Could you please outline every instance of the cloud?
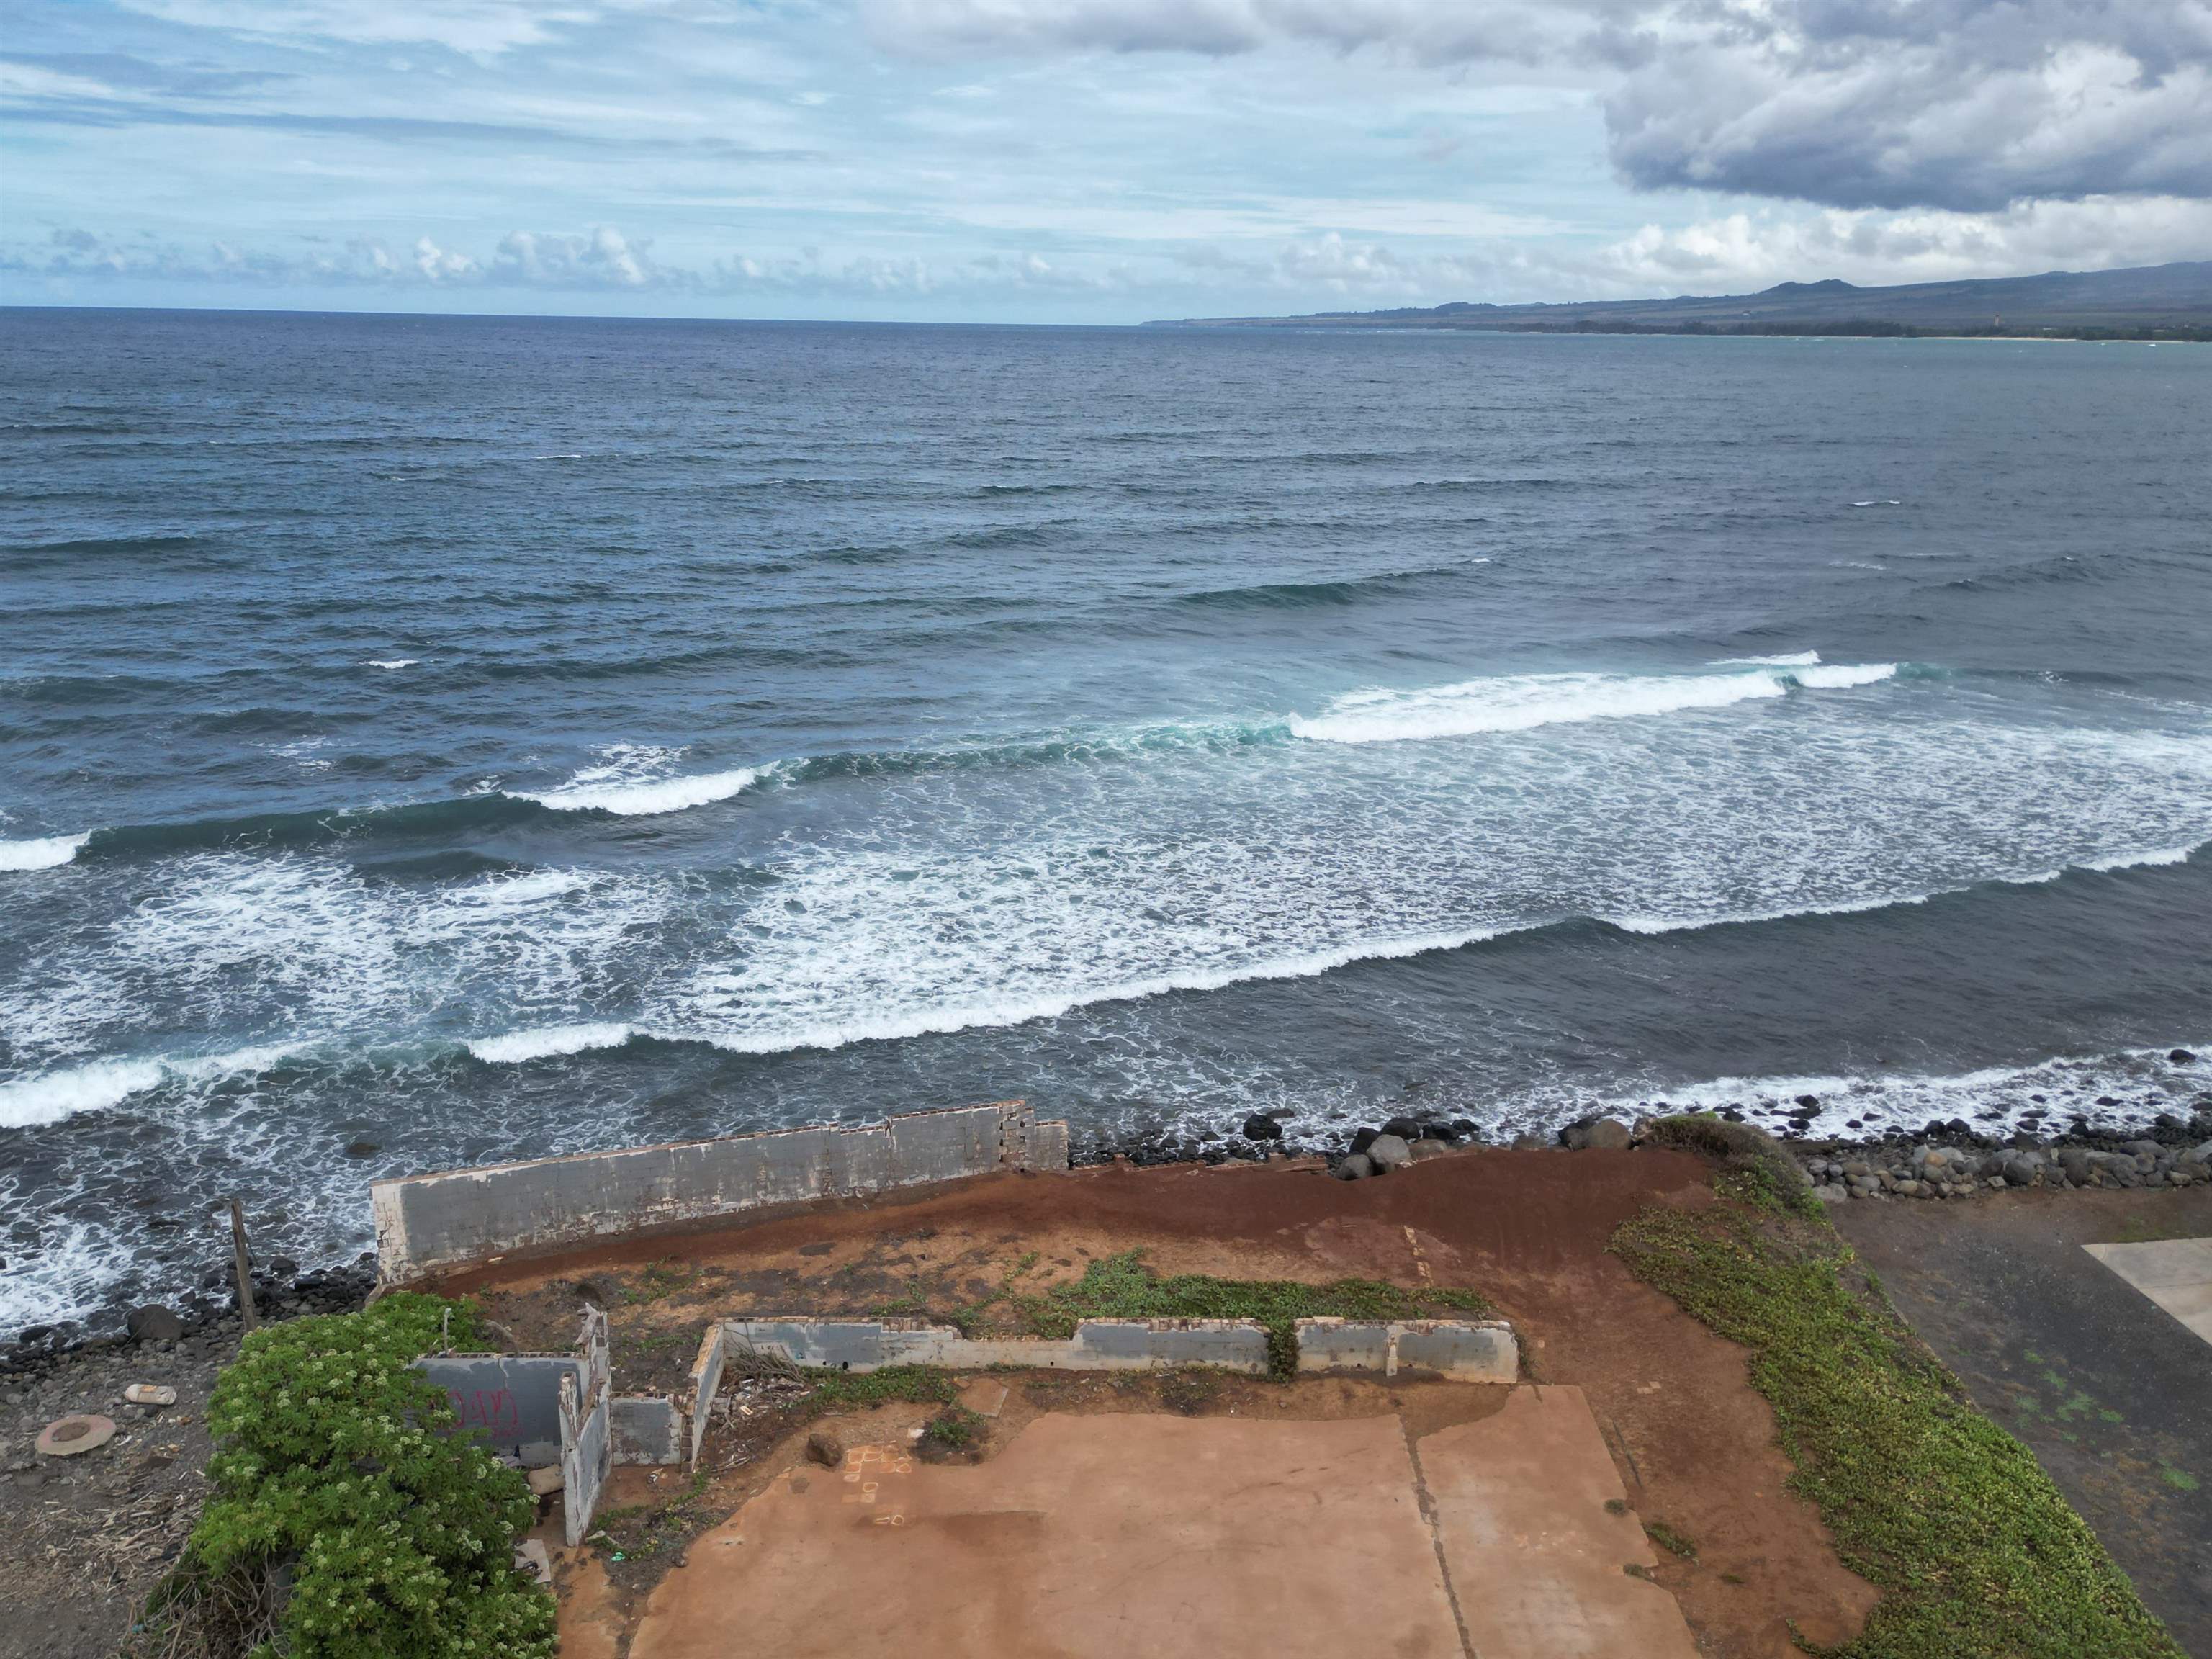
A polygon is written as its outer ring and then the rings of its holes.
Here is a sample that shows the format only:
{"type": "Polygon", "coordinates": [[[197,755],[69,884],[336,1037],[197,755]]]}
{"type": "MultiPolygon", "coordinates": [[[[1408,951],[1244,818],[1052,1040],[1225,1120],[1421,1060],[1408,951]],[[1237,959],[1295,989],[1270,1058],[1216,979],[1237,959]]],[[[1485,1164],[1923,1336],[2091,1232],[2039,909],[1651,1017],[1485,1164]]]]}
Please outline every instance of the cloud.
{"type": "Polygon", "coordinates": [[[1753,291],[1814,271],[1870,285],[1951,280],[2053,270],[2149,264],[2202,258],[2212,246],[2212,202],[2172,197],[2136,198],[2099,197],[2079,201],[2022,203],[1997,214],[1963,214],[1936,209],[1901,212],[1831,210],[1805,216],[1739,212],[1670,229],[1650,224],[1604,250],[1589,269],[1591,277],[1623,293],[1753,291]]]}
{"type": "Polygon", "coordinates": [[[1769,8],[1733,3],[1719,14],[1725,23],[1676,44],[1629,76],[1606,103],[1612,160],[1631,183],[1644,188],[1681,186],[1811,201],[1841,207],[1994,211],[2028,198],[2075,199],[2120,193],[2212,198],[2212,3],[2194,0],[2101,6],[2046,0],[1800,0],[1769,8]]]}
{"type": "Polygon", "coordinates": [[[650,244],[603,225],[586,233],[509,232],[487,258],[441,245],[426,234],[408,241],[372,237],[289,253],[244,248],[224,239],[194,246],[145,237],[108,240],[80,227],[55,228],[43,243],[0,249],[0,270],[39,278],[132,278],[193,282],[222,279],[270,285],[648,293],[691,296],[781,294],[869,299],[913,297],[943,293],[1118,289],[1133,285],[1126,265],[1092,271],[1064,266],[1033,252],[994,253],[937,264],[921,258],[860,255],[834,262],[813,248],[795,256],[763,257],[733,254],[691,267],[655,258],[650,244]]]}
{"type": "Polygon", "coordinates": [[[1224,57],[1296,45],[1345,53],[1370,50],[1416,65],[1462,69],[1486,64],[1608,70],[1615,81],[1604,105],[1610,157],[1621,177],[1640,189],[1692,188],[1844,207],[1995,211],[2019,200],[2130,194],[2212,198],[2212,0],[2085,3],[2085,0],[1562,0],[1550,6],[1429,4],[1424,0],[1197,0],[1171,7],[1093,0],[884,0],[869,13],[877,39],[891,51],[950,56],[1180,52],[1224,57]]]}
{"type": "Polygon", "coordinates": [[[427,45],[477,58],[491,58],[519,47],[540,44],[568,27],[590,24],[606,15],[652,0],[259,0],[249,8],[228,0],[121,0],[127,8],[167,22],[279,40],[338,40],[363,45],[427,45]]]}

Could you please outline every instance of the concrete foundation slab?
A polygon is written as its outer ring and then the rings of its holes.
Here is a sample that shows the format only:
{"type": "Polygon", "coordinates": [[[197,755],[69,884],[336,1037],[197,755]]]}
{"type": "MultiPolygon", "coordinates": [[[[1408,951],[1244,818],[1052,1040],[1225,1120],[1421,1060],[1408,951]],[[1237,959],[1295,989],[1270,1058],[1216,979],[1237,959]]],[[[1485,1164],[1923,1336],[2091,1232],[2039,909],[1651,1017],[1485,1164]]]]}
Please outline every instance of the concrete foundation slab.
{"type": "Polygon", "coordinates": [[[1463,1652],[1413,1489],[1403,1437],[1395,1417],[1301,1424],[1054,1415],[1033,1422],[994,1460],[972,1468],[919,1466],[903,1447],[851,1445],[842,1472],[798,1471],[690,1548],[688,1563],[664,1580],[634,1638],[631,1659],[707,1659],[960,1656],[966,1659],[1089,1659],[1265,1653],[1280,1659],[1340,1659],[1353,1654],[1455,1659],[1463,1652]]]}
{"type": "Polygon", "coordinates": [[[2203,1340],[2212,1343],[2212,1237],[2166,1240],[2136,1243],[2089,1243],[2086,1250],[2203,1340]]]}
{"type": "Polygon", "coordinates": [[[1501,1413],[1424,1437],[1415,1449],[1473,1654],[1491,1659],[1694,1659],[1698,1650],[1674,1598],[1664,1589],[1625,1572],[1626,1566],[1650,1567],[1656,1559],[1637,1517],[1627,1510],[1624,1488],[1580,1389],[1570,1387],[1517,1388],[1501,1413]]]}
{"type": "Polygon", "coordinates": [[[902,1436],[886,1444],[848,1444],[842,1469],[795,1466],[720,1528],[699,1537],[653,1593],[629,1649],[633,1659],[732,1659],[763,1652],[793,1659],[959,1654],[965,1659],[1119,1659],[1135,1653],[1166,1659],[1325,1659],[1370,1654],[1421,1659],[1693,1659],[1695,1650],[1670,1595],[1622,1570],[1653,1559],[1637,1519],[1603,1508],[1621,1490],[1579,1390],[1520,1388],[1498,1414],[1412,1441],[1400,1416],[1295,1420],[1048,1413],[1030,1422],[981,1465],[942,1467],[917,1463],[902,1436]]]}

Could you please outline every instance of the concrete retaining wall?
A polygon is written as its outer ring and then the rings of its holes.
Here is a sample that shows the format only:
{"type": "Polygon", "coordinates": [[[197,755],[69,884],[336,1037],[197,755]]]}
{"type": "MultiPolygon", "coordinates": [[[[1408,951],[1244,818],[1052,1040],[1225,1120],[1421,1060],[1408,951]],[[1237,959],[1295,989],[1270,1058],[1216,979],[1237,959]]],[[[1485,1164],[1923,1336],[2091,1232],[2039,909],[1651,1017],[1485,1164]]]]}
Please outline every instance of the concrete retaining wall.
{"type": "Polygon", "coordinates": [[[862,1194],[1000,1170],[1065,1170],[1068,1160],[1067,1127],[1064,1122],[1039,1122],[1024,1102],[900,1115],[860,1129],[814,1128],[686,1142],[502,1164],[378,1182],[370,1188],[381,1283],[404,1285],[431,1273],[520,1250],[561,1245],[660,1225],[718,1218],[768,1206],[862,1194]]]}
{"type": "Polygon", "coordinates": [[[956,1369],[980,1369],[997,1365],[1090,1370],[1145,1370],[1201,1364],[1258,1375],[1269,1369],[1266,1328],[1252,1322],[1194,1320],[1104,1320],[1083,1322],[1066,1342],[1032,1339],[969,1340],[953,1328],[901,1320],[819,1320],[793,1317],[731,1320],[722,1327],[727,1346],[778,1355],[802,1365],[866,1372],[890,1364],[915,1364],[956,1369]]]}
{"type": "Polygon", "coordinates": [[[1511,1384],[1518,1381],[1519,1357],[1516,1335],[1505,1322],[1420,1321],[1401,1322],[1357,1322],[1338,1319],[1314,1319],[1297,1322],[1298,1370],[1302,1373],[1331,1371],[1375,1372],[1389,1376],[1413,1371],[1461,1381],[1511,1384]]]}

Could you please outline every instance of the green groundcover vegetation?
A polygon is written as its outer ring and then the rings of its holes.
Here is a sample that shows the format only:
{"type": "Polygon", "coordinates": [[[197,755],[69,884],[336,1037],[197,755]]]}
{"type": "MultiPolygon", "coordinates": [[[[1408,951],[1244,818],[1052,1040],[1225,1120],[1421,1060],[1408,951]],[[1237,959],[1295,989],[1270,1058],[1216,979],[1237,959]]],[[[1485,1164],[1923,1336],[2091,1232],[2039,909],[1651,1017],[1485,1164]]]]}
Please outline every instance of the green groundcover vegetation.
{"type": "MultiPolygon", "coordinates": [[[[1850,1659],[2185,1659],[2026,1447],[1978,1413],[1950,1373],[1902,1326],[1808,1197],[1793,1165],[1785,1176],[1749,1147],[1735,1147],[1735,1167],[1716,1181],[1723,1201],[1704,1211],[1653,1205],[1618,1230],[1612,1246],[1634,1273],[1751,1355],[1751,1381],[1774,1408],[1784,1449],[1798,1469],[1792,1486],[1820,1509],[1845,1564],[1885,1593],[1859,1637],[1827,1653],[1850,1659]]],[[[1691,1144],[1714,1132],[1692,1126],[1677,1144],[1691,1144]]]]}
{"type": "Polygon", "coordinates": [[[514,1545],[535,1513],[526,1482],[471,1437],[456,1435],[447,1396],[409,1365],[440,1346],[477,1346],[473,1306],[399,1293],[356,1314],[301,1318],[251,1334],[214,1389],[208,1422],[217,1449],[210,1466],[211,1494],[179,1566],[143,1608],[125,1652],[135,1659],[540,1659],[554,1653],[555,1602],[514,1560],[514,1545]]]}

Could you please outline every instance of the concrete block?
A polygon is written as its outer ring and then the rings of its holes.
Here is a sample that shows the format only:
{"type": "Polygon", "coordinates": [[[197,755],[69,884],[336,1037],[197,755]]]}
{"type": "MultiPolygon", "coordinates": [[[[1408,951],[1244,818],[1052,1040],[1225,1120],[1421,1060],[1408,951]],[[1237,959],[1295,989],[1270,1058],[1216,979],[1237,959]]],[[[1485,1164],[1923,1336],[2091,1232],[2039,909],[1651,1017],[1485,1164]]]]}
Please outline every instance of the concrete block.
{"type": "Polygon", "coordinates": [[[1331,1371],[1376,1372],[1389,1377],[1404,1372],[1431,1375],[1453,1380],[1510,1384],[1518,1380],[1518,1343],[1509,1324],[1501,1321],[1438,1321],[1368,1322],[1338,1319],[1311,1319],[1297,1322],[1297,1369],[1301,1374],[1331,1371]]]}

